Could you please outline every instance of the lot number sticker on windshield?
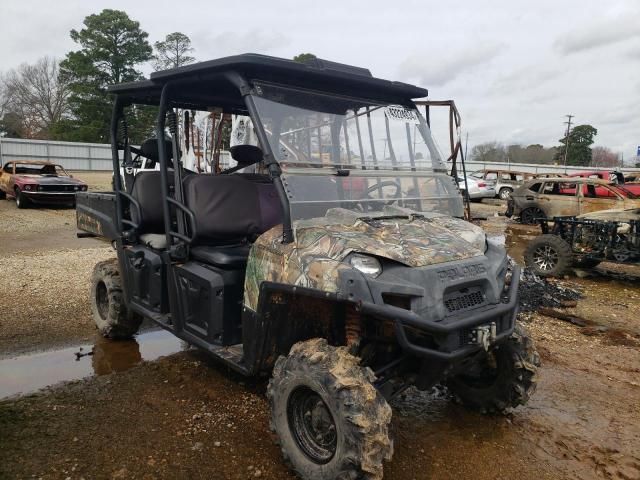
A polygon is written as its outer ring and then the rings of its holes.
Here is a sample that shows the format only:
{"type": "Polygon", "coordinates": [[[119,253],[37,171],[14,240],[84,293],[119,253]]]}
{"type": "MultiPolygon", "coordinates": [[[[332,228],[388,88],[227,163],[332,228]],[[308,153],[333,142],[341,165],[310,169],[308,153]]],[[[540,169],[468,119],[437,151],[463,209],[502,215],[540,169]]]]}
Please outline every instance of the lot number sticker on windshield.
{"type": "Polygon", "coordinates": [[[419,124],[419,119],[416,111],[412,109],[407,108],[403,106],[393,105],[395,106],[389,106],[385,108],[385,114],[388,119],[392,120],[412,123],[419,124]]]}

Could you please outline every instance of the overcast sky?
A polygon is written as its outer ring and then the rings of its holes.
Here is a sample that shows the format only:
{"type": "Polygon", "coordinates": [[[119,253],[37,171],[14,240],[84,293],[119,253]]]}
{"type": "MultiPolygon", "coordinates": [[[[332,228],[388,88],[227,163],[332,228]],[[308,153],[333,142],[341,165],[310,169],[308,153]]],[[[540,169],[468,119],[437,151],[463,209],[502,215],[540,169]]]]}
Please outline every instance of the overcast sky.
{"type": "MultiPolygon", "coordinates": [[[[177,30],[191,37],[199,61],[239,53],[254,52],[290,58],[299,52],[311,52],[320,57],[369,68],[375,76],[418,84],[429,89],[431,99],[455,99],[463,118],[463,128],[469,135],[469,148],[475,144],[495,140],[506,143],[556,145],[564,130],[565,114],[574,114],[577,124],[588,123],[599,129],[595,144],[608,146],[630,160],[640,142],[640,1],[636,0],[524,0],[370,1],[209,1],[32,0],[0,0],[0,71],[49,55],[62,57],[75,46],[68,36],[71,28],[81,29],[84,16],[108,8],[123,9],[140,24],[154,42],[177,30]]],[[[442,128],[435,128],[440,145],[445,146],[447,139],[442,128]]]]}

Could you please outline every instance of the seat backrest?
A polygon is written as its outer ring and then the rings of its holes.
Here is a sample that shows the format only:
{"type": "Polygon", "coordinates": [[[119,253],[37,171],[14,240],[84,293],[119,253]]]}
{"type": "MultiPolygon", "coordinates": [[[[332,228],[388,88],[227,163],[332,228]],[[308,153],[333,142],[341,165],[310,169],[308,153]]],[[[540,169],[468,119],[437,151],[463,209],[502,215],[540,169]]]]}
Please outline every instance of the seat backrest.
{"type": "Polygon", "coordinates": [[[195,215],[197,234],[194,244],[223,244],[249,240],[282,222],[282,212],[274,185],[268,177],[261,175],[245,174],[220,175],[200,174],[188,176],[184,182],[185,203],[195,215]]]}
{"type": "MultiPolygon", "coordinates": [[[[141,172],[136,175],[131,194],[140,204],[142,218],[136,218],[135,209],[132,209],[132,220],[136,222],[140,225],[139,233],[164,233],[164,223],[161,181],[160,171],[152,171],[150,172],[141,172]]],[[[170,185],[173,185],[173,176],[171,171],[169,177],[170,185]]]]}

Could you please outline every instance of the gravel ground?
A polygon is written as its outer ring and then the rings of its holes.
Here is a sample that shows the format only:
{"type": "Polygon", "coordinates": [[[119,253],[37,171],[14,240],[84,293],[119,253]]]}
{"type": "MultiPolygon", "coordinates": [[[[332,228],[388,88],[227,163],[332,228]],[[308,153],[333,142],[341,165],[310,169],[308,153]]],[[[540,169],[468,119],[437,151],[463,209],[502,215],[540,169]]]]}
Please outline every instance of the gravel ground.
{"type": "Polygon", "coordinates": [[[64,345],[90,339],[95,330],[90,318],[89,295],[89,278],[94,265],[99,261],[113,257],[115,253],[109,245],[96,248],[69,250],[47,250],[41,253],[19,254],[0,258],[0,283],[3,287],[2,296],[2,314],[0,318],[0,357],[11,356],[29,351],[64,345]]]}

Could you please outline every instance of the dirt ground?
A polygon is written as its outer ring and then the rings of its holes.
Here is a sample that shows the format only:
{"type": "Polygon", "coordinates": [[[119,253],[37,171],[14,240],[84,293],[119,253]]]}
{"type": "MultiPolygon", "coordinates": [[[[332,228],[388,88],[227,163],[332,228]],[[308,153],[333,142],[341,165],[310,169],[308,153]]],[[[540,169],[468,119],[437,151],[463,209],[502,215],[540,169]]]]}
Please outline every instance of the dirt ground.
{"type": "MultiPolygon", "coordinates": [[[[264,395],[266,380],[248,381],[218,365],[196,350],[173,348],[177,353],[147,362],[145,335],[136,342],[121,344],[98,339],[93,357],[79,358],[95,376],[53,386],[39,392],[0,401],[0,478],[87,479],[99,478],[187,479],[291,479],[268,427],[268,406],[264,395]]],[[[532,335],[543,360],[537,392],[527,405],[501,417],[490,417],[468,412],[451,401],[443,388],[425,392],[410,391],[394,401],[392,430],[395,441],[395,458],[385,466],[385,479],[508,479],[640,479],[640,284],[609,277],[607,264],[593,277],[568,277],[564,282],[582,291],[584,298],[566,312],[585,317],[603,328],[581,327],[537,314],[520,315],[532,335]]],[[[31,352],[14,360],[46,355],[32,352],[95,341],[87,301],[88,275],[94,263],[113,254],[109,246],[96,241],[74,239],[73,211],[35,210],[17,211],[12,202],[0,201],[0,282],[2,286],[0,326],[0,370],[16,355],[31,352]],[[20,230],[6,224],[18,217],[28,226],[20,230]]],[[[519,260],[525,241],[536,233],[534,228],[508,224],[503,216],[494,216],[505,207],[473,204],[474,213],[488,218],[480,222],[491,235],[503,236],[512,256],[519,260]]],[[[76,360],[69,351],[68,365],[70,369],[76,360]]]]}

